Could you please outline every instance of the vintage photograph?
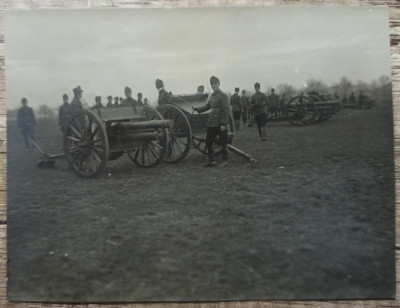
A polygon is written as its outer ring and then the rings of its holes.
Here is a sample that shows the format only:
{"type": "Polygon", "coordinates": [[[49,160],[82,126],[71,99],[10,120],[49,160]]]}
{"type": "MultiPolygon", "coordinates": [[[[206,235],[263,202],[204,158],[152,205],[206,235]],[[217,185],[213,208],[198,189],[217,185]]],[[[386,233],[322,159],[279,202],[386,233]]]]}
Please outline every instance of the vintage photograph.
{"type": "Polygon", "coordinates": [[[17,10],[4,12],[7,125],[7,301],[54,302],[206,302],[215,301],[389,299],[395,297],[395,231],[393,125],[388,10],[385,6],[343,7],[264,7],[17,10]]]}

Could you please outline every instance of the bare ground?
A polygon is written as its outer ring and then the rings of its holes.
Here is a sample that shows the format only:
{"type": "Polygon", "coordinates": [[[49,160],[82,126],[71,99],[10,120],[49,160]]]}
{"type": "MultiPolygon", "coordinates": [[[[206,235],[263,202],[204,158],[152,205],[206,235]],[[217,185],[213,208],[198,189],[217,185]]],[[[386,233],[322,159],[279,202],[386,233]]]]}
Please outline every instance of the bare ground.
{"type": "MultiPolygon", "coordinates": [[[[55,169],[40,169],[36,167],[37,156],[25,150],[21,137],[11,121],[8,128],[8,299],[22,301],[93,302],[113,301],[193,301],[283,299],[338,299],[389,298],[395,296],[393,141],[391,103],[380,103],[372,110],[343,110],[327,122],[305,127],[295,127],[287,123],[268,124],[268,142],[258,142],[256,128],[242,127],[235,137],[234,144],[254,156],[259,163],[248,164],[232,154],[228,168],[204,169],[205,157],[193,148],[184,162],[174,165],[162,164],[154,168],[143,169],[132,164],[126,156],[108,163],[105,171],[96,179],[81,179],[70,170],[65,162],[60,162],[55,169]]],[[[57,152],[61,144],[61,137],[55,122],[41,121],[36,135],[39,143],[49,152],[57,152]]]]}

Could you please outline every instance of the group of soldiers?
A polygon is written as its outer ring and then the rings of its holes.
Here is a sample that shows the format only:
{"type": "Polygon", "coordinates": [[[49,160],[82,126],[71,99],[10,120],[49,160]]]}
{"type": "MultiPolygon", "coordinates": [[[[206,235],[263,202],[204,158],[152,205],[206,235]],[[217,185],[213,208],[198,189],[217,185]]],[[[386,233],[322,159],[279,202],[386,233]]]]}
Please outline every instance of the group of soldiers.
{"type": "MultiPolygon", "coordinates": [[[[241,120],[245,125],[249,119],[249,127],[253,122],[257,125],[259,140],[266,141],[266,134],[267,112],[271,117],[287,115],[287,105],[288,101],[283,93],[280,99],[273,88],[268,96],[260,91],[260,85],[257,81],[254,85],[255,92],[249,99],[244,89],[239,96],[239,87],[235,87],[235,92],[228,102],[228,96],[220,90],[220,80],[213,75],[210,79],[210,84],[213,91],[205,105],[193,110],[200,113],[211,110],[207,122],[207,134],[205,139],[208,155],[208,167],[212,167],[216,166],[214,154],[214,143],[217,137],[219,137],[219,143],[222,149],[222,162],[221,166],[226,166],[228,158],[227,143],[228,145],[228,137],[227,126],[229,122],[229,116],[231,109],[232,111],[236,129],[239,129],[241,120]]],[[[83,90],[79,86],[73,89],[74,97],[70,104],[68,94],[63,94],[63,104],[59,109],[59,125],[62,131],[64,132],[72,114],[78,110],[83,108],[82,99],[83,90]]],[[[18,113],[18,124],[24,137],[26,145],[29,148],[28,138],[34,139],[34,128],[36,125],[36,120],[32,108],[27,106],[27,99],[23,97],[22,102],[23,106],[18,113]]],[[[147,99],[142,103],[142,93],[137,93],[137,100],[133,99],[132,95],[132,91],[130,87],[125,87],[125,100],[115,96],[113,104],[112,96],[108,96],[108,101],[105,107],[111,108],[122,106],[142,106],[147,104],[147,99]]],[[[158,79],[154,83],[159,94],[158,101],[159,105],[170,103],[172,97],[172,93],[167,91],[162,80],[158,79]]],[[[357,100],[352,92],[348,100],[350,102],[362,102],[365,98],[361,91],[357,100]]],[[[95,96],[95,104],[91,109],[103,107],[100,96],[95,96]]],[[[204,86],[198,86],[198,94],[204,94],[204,86]]],[[[336,92],[333,99],[340,99],[336,92]]],[[[343,101],[347,101],[347,97],[343,97],[343,101]]]]}
{"type": "MultiPolygon", "coordinates": [[[[63,133],[69,121],[73,112],[83,108],[83,105],[81,101],[83,91],[80,86],[73,89],[74,97],[70,104],[68,94],[63,94],[63,103],[59,110],[59,126],[63,133]]],[[[125,106],[139,106],[148,105],[147,99],[146,97],[142,103],[142,93],[137,93],[137,101],[132,97],[133,93],[131,88],[127,86],[124,90],[126,98],[118,97],[114,97],[114,102],[112,101],[113,97],[108,95],[108,101],[105,107],[101,101],[101,96],[95,96],[95,105],[90,108],[91,109],[107,107],[108,108],[120,107],[125,106]]]]}

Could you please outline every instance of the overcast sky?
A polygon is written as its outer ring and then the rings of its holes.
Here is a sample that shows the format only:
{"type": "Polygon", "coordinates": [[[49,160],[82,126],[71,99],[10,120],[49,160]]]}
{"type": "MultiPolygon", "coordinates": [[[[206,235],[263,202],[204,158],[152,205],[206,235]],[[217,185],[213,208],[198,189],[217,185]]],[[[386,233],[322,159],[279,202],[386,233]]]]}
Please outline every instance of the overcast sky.
{"type": "Polygon", "coordinates": [[[104,103],[107,95],[124,96],[124,86],[130,86],[135,94],[140,92],[152,102],[156,102],[158,94],[153,83],[158,78],[164,80],[165,88],[175,94],[194,93],[199,85],[203,83],[210,92],[209,79],[212,74],[220,78],[222,91],[231,92],[235,86],[251,90],[255,82],[260,82],[263,92],[284,82],[300,88],[310,78],[322,79],[327,84],[338,82],[343,75],[356,82],[362,80],[368,82],[382,75],[390,75],[390,63],[388,11],[385,7],[281,7],[256,8],[213,8],[57,10],[5,11],[6,82],[7,108],[19,108],[21,97],[27,97],[31,106],[36,108],[43,103],[54,107],[62,104],[62,94],[67,92],[72,100],[72,88],[80,85],[85,91],[83,97],[90,105],[94,104],[94,95],[101,95],[104,103]]]}

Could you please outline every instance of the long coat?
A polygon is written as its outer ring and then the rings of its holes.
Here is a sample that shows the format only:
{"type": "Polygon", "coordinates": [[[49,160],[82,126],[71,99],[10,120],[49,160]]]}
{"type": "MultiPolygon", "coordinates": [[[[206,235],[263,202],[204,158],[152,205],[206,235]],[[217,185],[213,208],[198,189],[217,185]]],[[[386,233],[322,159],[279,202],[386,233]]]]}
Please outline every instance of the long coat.
{"type": "Polygon", "coordinates": [[[158,104],[160,105],[169,103],[171,96],[164,88],[159,91],[159,93],[158,104]]]}
{"type": "Polygon", "coordinates": [[[207,123],[207,127],[218,127],[222,125],[227,125],[229,121],[229,109],[228,96],[219,89],[211,94],[210,98],[206,105],[198,108],[197,109],[199,113],[204,112],[211,109],[208,119],[207,123]]]}

